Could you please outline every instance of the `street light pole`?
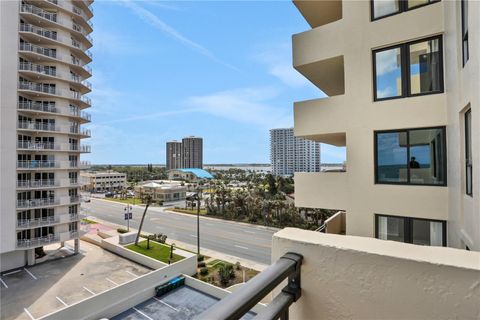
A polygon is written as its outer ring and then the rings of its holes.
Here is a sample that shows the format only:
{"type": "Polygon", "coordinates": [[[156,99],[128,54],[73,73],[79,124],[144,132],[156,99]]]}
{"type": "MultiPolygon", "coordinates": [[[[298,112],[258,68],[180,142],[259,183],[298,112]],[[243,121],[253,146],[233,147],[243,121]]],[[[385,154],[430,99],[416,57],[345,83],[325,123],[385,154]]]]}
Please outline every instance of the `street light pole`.
{"type": "Polygon", "coordinates": [[[200,213],[200,198],[198,194],[198,192],[196,196],[197,200],[197,255],[200,255],[200,221],[199,217],[200,213]]]}

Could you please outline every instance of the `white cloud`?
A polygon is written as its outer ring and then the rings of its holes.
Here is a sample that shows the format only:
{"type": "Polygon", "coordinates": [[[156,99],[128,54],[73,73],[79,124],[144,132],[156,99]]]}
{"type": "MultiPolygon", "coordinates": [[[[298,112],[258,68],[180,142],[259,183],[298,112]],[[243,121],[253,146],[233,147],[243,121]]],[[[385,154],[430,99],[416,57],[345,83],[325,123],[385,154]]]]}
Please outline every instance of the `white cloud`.
{"type": "Polygon", "coordinates": [[[381,98],[390,97],[395,95],[395,92],[393,88],[391,87],[387,87],[383,89],[377,89],[377,98],[381,98]]]}
{"type": "Polygon", "coordinates": [[[119,102],[122,97],[122,93],[118,91],[111,87],[110,82],[99,69],[95,69],[95,72],[89,80],[92,84],[93,91],[88,95],[92,100],[93,107],[87,112],[106,114],[110,114],[118,110],[119,102]]]}
{"type": "Polygon", "coordinates": [[[192,49],[214,61],[234,70],[239,71],[237,68],[219,59],[209,50],[203,46],[181,34],[181,33],[174,28],[170,26],[153,13],[139,5],[135,2],[130,0],[124,0],[120,3],[122,3],[134,13],[143,20],[152,26],[166,34],[182,44],[192,49]]]}
{"type": "Polygon", "coordinates": [[[377,76],[381,76],[388,73],[393,71],[399,68],[399,63],[397,60],[397,53],[398,55],[397,49],[390,49],[392,50],[387,50],[376,53],[375,60],[376,58],[376,70],[377,76]]]}
{"type": "Polygon", "coordinates": [[[91,49],[94,55],[94,59],[97,54],[122,55],[138,54],[142,50],[139,46],[134,44],[134,41],[125,37],[125,36],[113,33],[101,29],[97,29],[93,32],[92,36],[94,40],[94,45],[91,49]]]}
{"type": "Polygon", "coordinates": [[[269,87],[263,88],[245,88],[218,92],[202,96],[195,96],[191,97],[186,100],[186,105],[198,112],[207,113],[219,117],[239,122],[252,124],[261,126],[265,128],[291,126],[293,121],[291,114],[287,112],[279,106],[271,105],[270,100],[279,94],[277,90],[269,87]]]}
{"type": "Polygon", "coordinates": [[[269,45],[266,47],[258,54],[254,58],[266,66],[268,70],[269,74],[277,78],[290,87],[300,87],[308,85],[310,83],[292,67],[292,57],[291,53],[292,49],[290,43],[278,43],[269,45]]]}

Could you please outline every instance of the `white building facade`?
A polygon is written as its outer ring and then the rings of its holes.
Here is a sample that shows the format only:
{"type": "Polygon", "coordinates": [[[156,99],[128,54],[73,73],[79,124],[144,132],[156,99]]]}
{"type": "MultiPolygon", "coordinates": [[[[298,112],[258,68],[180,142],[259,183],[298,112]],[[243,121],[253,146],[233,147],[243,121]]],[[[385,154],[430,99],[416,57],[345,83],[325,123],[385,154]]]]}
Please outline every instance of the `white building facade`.
{"type": "Polygon", "coordinates": [[[272,173],[276,175],[287,176],[292,175],[296,172],[320,172],[320,143],[308,140],[294,136],[294,129],[291,128],[270,129],[270,148],[272,173]]]}
{"type": "Polygon", "coordinates": [[[125,173],[121,173],[113,171],[108,171],[104,172],[81,172],[82,187],[87,191],[92,192],[109,192],[121,190],[126,188],[127,182],[127,176],[125,173]]]}
{"type": "Polygon", "coordinates": [[[75,239],[75,252],[79,251],[79,212],[80,208],[79,185],[79,176],[82,165],[80,154],[90,152],[90,146],[81,143],[82,139],[90,137],[90,131],[81,127],[90,121],[90,115],[82,110],[90,107],[91,103],[86,94],[91,91],[91,85],[85,80],[92,75],[88,64],[93,60],[88,49],[93,45],[89,33],[93,32],[90,20],[93,15],[90,7],[92,0],[73,1],[67,0],[29,1],[0,1],[1,27],[1,113],[0,200],[1,212],[0,237],[1,271],[35,263],[35,249],[51,243],[62,243],[67,240],[75,239]]]}

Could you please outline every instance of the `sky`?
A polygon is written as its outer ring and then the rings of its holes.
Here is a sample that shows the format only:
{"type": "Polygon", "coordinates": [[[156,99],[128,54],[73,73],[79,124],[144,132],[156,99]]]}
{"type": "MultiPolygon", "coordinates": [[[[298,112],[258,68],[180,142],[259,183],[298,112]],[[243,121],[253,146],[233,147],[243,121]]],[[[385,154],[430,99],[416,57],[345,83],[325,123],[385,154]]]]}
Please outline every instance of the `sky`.
{"type": "MultiPolygon", "coordinates": [[[[291,35],[311,29],[291,1],[177,1],[173,2],[120,0],[116,1],[97,0],[93,3],[94,15],[92,78],[92,108],[85,110],[92,114],[92,122],[86,126],[92,130],[92,138],[84,141],[92,146],[92,153],[81,157],[95,164],[165,164],[165,142],[191,135],[204,137],[204,163],[269,163],[269,128],[293,127],[293,102],[324,97],[323,93],[292,68],[291,47],[291,35]]],[[[322,163],[341,162],[345,160],[345,149],[322,144],[322,163]]]]}

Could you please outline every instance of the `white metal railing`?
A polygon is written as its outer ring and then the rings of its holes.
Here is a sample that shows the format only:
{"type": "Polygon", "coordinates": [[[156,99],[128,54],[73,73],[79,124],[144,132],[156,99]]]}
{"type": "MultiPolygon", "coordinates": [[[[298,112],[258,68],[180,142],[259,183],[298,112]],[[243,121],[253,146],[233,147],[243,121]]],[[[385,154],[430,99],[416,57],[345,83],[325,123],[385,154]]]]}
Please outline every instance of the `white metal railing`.
{"type": "Polygon", "coordinates": [[[90,137],[91,135],[91,131],[89,129],[85,129],[77,127],[70,127],[70,133],[79,134],[81,135],[90,137]]]}
{"type": "Polygon", "coordinates": [[[91,105],[91,99],[88,97],[83,95],[79,92],[73,91],[71,91],[70,95],[72,96],[70,97],[76,100],[79,100],[89,105],[91,105]]]}
{"type": "Polygon", "coordinates": [[[22,140],[17,142],[17,148],[21,149],[40,150],[60,150],[59,146],[54,144],[55,143],[47,142],[42,142],[22,141],[22,140]]]}
{"type": "Polygon", "coordinates": [[[19,81],[18,88],[24,90],[28,90],[40,92],[49,94],[56,95],[58,94],[55,86],[51,86],[47,84],[37,83],[32,82],[28,81],[19,81]]]}
{"type": "Polygon", "coordinates": [[[36,15],[53,22],[57,22],[57,14],[55,13],[48,12],[38,7],[32,5],[26,4],[22,4],[20,10],[22,12],[31,13],[36,15]]]}
{"type": "Polygon", "coordinates": [[[32,110],[45,112],[58,113],[58,111],[55,106],[55,103],[48,103],[48,104],[40,102],[26,101],[19,101],[18,104],[18,109],[27,110],[32,110]]]}
{"type": "Polygon", "coordinates": [[[29,121],[18,121],[17,126],[18,129],[38,130],[41,131],[49,131],[54,132],[59,131],[59,128],[54,125],[56,124],[50,123],[44,123],[29,121]]]}
{"type": "Polygon", "coordinates": [[[83,111],[75,110],[71,110],[70,113],[70,115],[77,117],[79,117],[87,121],[91,121],[91,115],[88,113],[83,111]]]}
{"type": "Polygon", "coordinates": [[[70,144],[70,150],[73,151],[78,151],[87,153],[91,152],[91,147],[88,145],[70,144]]]}
{"type": "Polygon", "coordinates": [[[59,219],[54,217],[55,216],[49,216],[47,217],[38,218],[32,219],[18,219],[17,222],[17,228],[32,228],[47,225],[58,223],[59,223],[59,219]]]}
{"type": "Polygon", "coordinates": [[[39,27],[26,23],[20,23],[20,29],[18,29],[22,32],[29,32],[54,40],[58,40],[58,35],[56,31],[53,31],[39,27]]]}
{"type": "Polygon", "coordinates": [[[41,180],[17,180],[17,188],[36,188],[49,187],[53,187],[58,185],[58,183],[56,183],[54,179],[45,179],[41,180]]]}
{"type": "Polygon", "coordinates": [[[58,1],[56,0],[47,0],[47,1],[56,5],[58,5],[58,1]]]}
{"type": "Polygon", "coordinates": [[[74,238],[78,238],[79,234],[78,231],[70,231],[70,239],[74,238]]]}
{"type": "Polygon", "coordinates": [[[24,71],[32,71],[34,72],[52,76],[56,77],[57,76],[56,69],[55,67],[46,66],[33,63],[29,62],[19,62],[19,70],[24,71]]]}
{"type": "Polygon", "coordinates": [[[82,80],[80,76],[72,74],[70,76],[70,80],[71,80],[75,82],[79,83],[90,89],[92,88],[91,83],[85,80],[82,80]]]}
{"type": "Polygon", "coordinates": [[[27,42],[21,42],[19,45],[19,50],[22,51],[28,51],[36,53],[53,58],[60,60],[61,59],[57,58],[56,50],[47,48],[40,47],[27,42]]]}
{"type": "Polygon", "coordinates": [[[70,178],[69,181],[70,185],[77,185],[78,183],[78,179],[74,178],[70,178]]]}
{"type": "Polygon", "coordinates": [[[17,208],[30,208],[46,206],[59,204],[59,201],[52,197],[47,198],[30,199],[26,200],[17,200],[17,208]]]}
{"type": "Polygon", "coordinates": [[[17,240],[17,247],[20,248],[26,248],[43,246],[43,245],[56,242],[59,242],[60,238],[59,235],[55,235],[51,234],[51,235],[45,237],[41,237],[29,239],[21,239],[17,240]]]}
{"type": "Polygon", "coordinates": [[[80,202],[80,196],[76,195],[72,196],[70,196],[70,203],[75,203],[80,202]]]}
{"type": "Polygon", "coordinates": [[[18,161],[17,162],[17,168],[25,168],[29,169],[38,168],[57,168],[59,167],[59,163],[53,160],[44,160],[40,161],[36,160],[20,160],[18,161]]]}

